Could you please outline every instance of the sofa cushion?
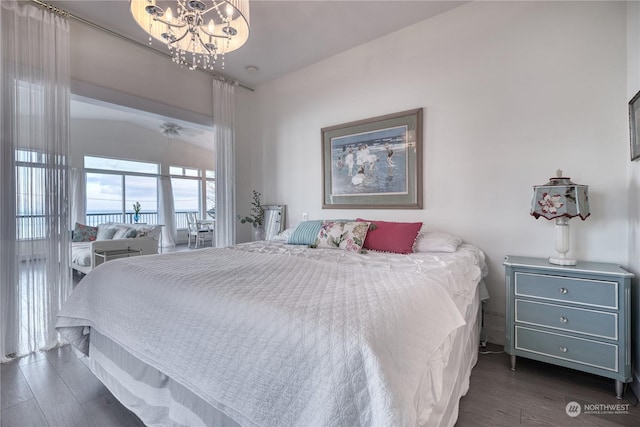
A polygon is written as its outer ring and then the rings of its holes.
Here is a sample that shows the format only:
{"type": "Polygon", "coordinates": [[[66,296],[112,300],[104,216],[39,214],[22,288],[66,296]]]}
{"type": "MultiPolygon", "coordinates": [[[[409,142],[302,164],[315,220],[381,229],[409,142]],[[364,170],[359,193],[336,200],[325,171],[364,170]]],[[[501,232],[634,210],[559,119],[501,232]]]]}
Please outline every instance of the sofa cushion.
{"type": "Polygon", "coordinates": [[[162,226],[154,224],[118,223],[111,222],[109,223],[104,223],[99,225],[100,228],[105,227],[113,228],[116,230],[111,239],[135,238],[138,237],[149,236],[157,240],[159,240],[162,228],[162,226]]]}
{"type": "Polygon", "coordinates": [[[88,242],[93,241],[97,239],[97,232],[98,228],[79,223],[76,222],[73,232],[73,236],[72,241],[75,242],[88,242]]]}
{"type": "Polygon", "coordinates": [[[99,224],[98,227],[97,235],[97,239],[95,240],[108,240],[113,239],[113,237],[117,230],[109,225],[99,224]]]}
{"type": "Polygon", "coordinates": [[[136,234],[132,237],[139,237],[148,236],[156,240],[159,240],[162,230],[162,226],[154,224],[129,224],[136,230],[136,234]]]}
{"type": "Polygon", "coordinates": [[[72,246],[72,262],[81,266],[91,266],[91,242],[75,242],[72,246]]]}
{"type": "Polygon", "coordinates": [[[135,228],[123,225],[115,225],[117,226],[112,226],[114,227],[116,231],[114,235],[113,234],[113,239],[122,239],[132,237],[136,237],[137,232],[136,232],[135,228]]]}

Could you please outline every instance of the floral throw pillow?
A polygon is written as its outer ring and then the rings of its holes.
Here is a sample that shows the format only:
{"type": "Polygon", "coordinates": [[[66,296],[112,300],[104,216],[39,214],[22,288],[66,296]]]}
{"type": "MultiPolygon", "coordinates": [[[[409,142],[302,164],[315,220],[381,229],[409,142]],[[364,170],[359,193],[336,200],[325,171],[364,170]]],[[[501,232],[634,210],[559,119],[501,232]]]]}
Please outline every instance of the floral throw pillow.
{"type": "Polygon", "coordinates": [[[97,239],[97,235],[98,227],[94,227],[78,223],[76,223],[73,231],[73,235],[72,242],[81,242],[94,241],[97,239]]]}
{"type": "Polygon", "coordinates": [[[343,222],[323,221],[314,246],[318,248],[326,248],[341,249],[354,252],[360,252],[368,231],[370,222],[343,222]]]}

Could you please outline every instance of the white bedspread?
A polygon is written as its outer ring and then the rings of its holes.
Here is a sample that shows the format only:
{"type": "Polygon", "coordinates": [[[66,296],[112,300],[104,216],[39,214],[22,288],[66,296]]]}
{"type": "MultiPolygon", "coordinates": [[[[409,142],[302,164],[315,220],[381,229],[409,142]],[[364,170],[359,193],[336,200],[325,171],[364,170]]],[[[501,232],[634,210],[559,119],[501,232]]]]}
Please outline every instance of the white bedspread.
{"type": "Polygon", "coordinates": [[[257,243],[221,249],[213,249],[113,260],[98,267],[82,280],[59,314],[58,329],[75,345],[86,352],[88,347],[85,325],[98,330],[135,356],[178,381],[241,424],[267,426],[349,425],[380,426],[422,424],[434,401],[433,390],[440,390],[441,377],[430,372],[430,361],[446,359],[448,335],[465,322],[457,307],[474,293],[484,267],[482,252],[468,245],[454,254],[416,254],[412,256],[370,253],[362,256],[338,250],[307,249],[272,243],[257,243]]]}

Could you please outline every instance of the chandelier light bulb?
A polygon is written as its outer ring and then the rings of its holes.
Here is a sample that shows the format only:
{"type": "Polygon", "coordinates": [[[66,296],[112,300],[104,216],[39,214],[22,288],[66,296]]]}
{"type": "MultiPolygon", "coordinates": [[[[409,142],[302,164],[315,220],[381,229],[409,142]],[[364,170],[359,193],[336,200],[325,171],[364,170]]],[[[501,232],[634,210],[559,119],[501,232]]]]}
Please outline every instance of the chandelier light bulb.
{"type": "Polygon", "coordinates": [[[227,3],[226,10],[226,14],[228,19],[231,20],[233,16],[234,12],[234,7],[227,3]]]}
{"type": "Polygon", "coordinates": [[[211,35],[212,34],[214,33],[215,25],[213,19],[211,19],[208,24],[208,31],[211,35]]]}
{"type": "Polygon", "coordinates": [[[172,7],[168,7],[166,13],[165,12],[166,20],[170,23],[171,23],[173,18],[173,14],[171,8],[172,7]]]}

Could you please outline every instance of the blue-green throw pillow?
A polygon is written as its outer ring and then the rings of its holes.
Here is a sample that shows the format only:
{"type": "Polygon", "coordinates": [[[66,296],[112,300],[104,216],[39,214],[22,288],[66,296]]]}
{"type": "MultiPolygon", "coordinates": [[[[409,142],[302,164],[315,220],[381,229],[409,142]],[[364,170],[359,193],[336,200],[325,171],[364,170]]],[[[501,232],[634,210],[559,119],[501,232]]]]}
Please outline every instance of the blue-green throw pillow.
{"type": "Polygon", "coordinates": [[[314,244],[322,225],[322,220],[315,220],[311,221],[304,221],[298,224],[298,225],[289,237],[287,241],[288,244],[297,245],[310,245],[314,244]]]}
{"type": "MultiPolygon", "coordinates": [[[[287,240],[287,244],[298,245],[314,245],[321,229],[323,220],[312,220],[310,221],[304,221],[299,223],[287,240]]],[[[351,221],[349,220],[342,220],[330,220],[333,221],[351,221]]]]}

